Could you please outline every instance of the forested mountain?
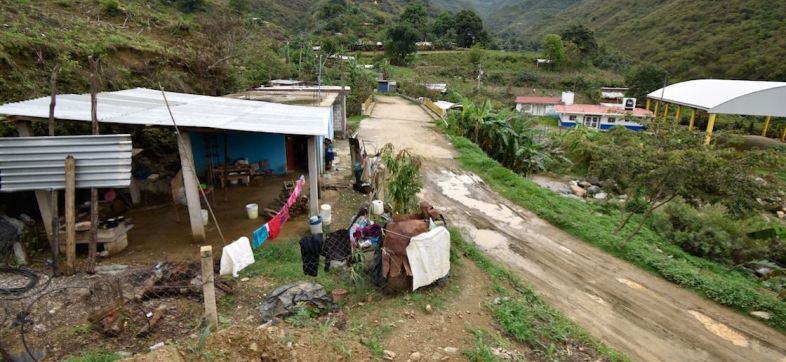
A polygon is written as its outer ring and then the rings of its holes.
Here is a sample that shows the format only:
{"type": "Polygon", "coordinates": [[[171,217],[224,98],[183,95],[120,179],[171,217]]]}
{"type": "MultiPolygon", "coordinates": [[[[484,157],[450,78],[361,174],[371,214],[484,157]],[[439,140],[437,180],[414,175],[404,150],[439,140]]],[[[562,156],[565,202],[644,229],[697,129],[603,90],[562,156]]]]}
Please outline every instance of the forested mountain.
{"type": "MultiPolygon", "coordinates": [[[[572,24],[581,24],[594,31],[599,43],[628,55],[636,60],[654,63],[666,68],[674,77],[682,79],[701,77],[780,80],[786,80],[786,16],[786,1],[750,0],[719,1],[715,0],[499,0],[488,1],[464,0],[479,12],[490,29],[500,37],[502,46],[508,40],[523,41],[525,45],[537,45],[545,34],[560,32],[572,24]]],[[[431,0],[435,4],[443,4],[448,0],[431,0]]]]}

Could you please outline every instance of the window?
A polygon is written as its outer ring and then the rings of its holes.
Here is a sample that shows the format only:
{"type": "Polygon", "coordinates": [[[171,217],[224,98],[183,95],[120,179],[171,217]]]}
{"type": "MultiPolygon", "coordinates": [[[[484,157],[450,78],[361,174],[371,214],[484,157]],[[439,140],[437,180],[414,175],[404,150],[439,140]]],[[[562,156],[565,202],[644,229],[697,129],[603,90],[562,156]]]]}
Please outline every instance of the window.
{"type": "Polygon", "coordinates": [[[614,117],[609,117],[607,121],[609,123],[616,123],[616,118],[614,117]]]}
{"type": "Polygon", "coordinates": [[[569,118],[570,121],[574,121],[576,120],[576,116],[574,115],[570,115],[569,118]]]}

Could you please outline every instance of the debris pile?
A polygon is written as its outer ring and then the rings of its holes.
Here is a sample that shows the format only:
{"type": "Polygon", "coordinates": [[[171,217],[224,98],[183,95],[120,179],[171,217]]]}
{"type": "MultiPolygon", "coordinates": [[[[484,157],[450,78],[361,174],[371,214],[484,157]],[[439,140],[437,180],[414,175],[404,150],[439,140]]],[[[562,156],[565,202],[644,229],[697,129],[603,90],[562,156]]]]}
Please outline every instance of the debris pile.
{"type": "MultiPolygon", "coordinates": [[[[271,218],[275,217],[281,208],[286,204],[296,184],[296,181],[285,181],[282,186],[282,188],[277,199],[270,203],[268,207],[264,209],[264,214],[271,218]]],[[[306,214],[309,208],[308,197],[305,193],[301,193],[300,197],[295,202],[289,209],[289,213],[290,217],[295,217],[302,214],[306,214]]]]}

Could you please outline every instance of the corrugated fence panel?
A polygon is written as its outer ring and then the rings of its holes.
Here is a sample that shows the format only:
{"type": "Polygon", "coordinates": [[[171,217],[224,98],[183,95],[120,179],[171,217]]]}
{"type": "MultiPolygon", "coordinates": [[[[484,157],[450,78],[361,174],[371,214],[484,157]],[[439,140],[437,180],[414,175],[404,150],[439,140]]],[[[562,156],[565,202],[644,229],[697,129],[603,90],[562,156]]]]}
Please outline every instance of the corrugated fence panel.
{"type": "Polygon", "coordinates": [[[105,135],[93,136],[82,136],[30,137],[0,138],[0,192],[8,192],[38,190],[63,189],[65,180],[64,169],[64,160],[69,155],[74,156],[76,163],[76,188],[107,187],[123,188],[130,186],[131,172],[132,142],[130,135],[105,135]]]}

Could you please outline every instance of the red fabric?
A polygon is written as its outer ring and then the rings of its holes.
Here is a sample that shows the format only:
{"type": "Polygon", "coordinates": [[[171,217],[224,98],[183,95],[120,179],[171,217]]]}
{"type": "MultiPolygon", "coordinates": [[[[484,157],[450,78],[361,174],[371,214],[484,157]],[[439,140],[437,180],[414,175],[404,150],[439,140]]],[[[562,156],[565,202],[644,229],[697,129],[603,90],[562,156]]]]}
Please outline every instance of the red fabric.
{"type": "Polygon", "coordinates": [[[269,230],[269,236],[268,240],[273,240],[277,238],[284,223],[288,220],[289,216],[288,207],[284,206],[275,217],[274,217],[267,223],[269,230]]]}

